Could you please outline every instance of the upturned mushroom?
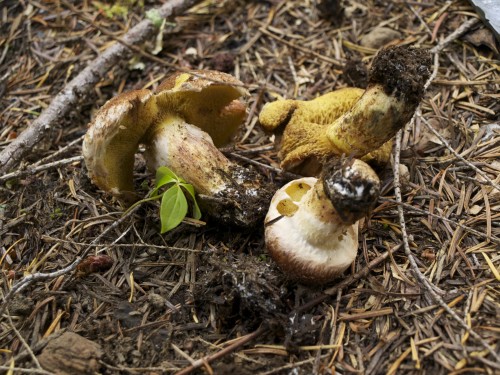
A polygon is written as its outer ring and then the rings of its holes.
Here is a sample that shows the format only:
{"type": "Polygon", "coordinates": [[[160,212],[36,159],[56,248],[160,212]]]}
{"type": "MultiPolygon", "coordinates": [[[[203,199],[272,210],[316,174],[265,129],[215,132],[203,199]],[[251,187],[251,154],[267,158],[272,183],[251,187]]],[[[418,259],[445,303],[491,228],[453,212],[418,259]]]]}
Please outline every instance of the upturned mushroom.
{"type": "Polygon", "coordinates": [[[424,84],[430,74],[430,54],[425,50],[403,46],[394,46],[380,51],[374,59],[369,75],[369,84],[366,90],[355,88],[343,88],[326,94],[310,101],[290,100],[279,100],[265,105],[259,116],[260,125],[265,129],[282,135],[281,146],[279,154],[282,168],[306,176],[316,176],[321,170],[321,163],[330,157],[345,154],[358,159],[374,152],[368,159],[373,158],[379,161],[387,160],[391,147],[391,143],[387,143],[411,118],[424,93],[424,84]]]}
{"type": "Polygon", "coordinates": [[[154,171],[161,166],[167,166],[195,188],[203,212],[223,222],[244,226],[254,226],[265,214],[265,209],[271,196],[270,189],[257,173],[229,161],[217,147],[228,143],[246,117],[246,106],[238,99],[246,93],[240,81],[228,74],[214,71],[194,71],[189,73],[178,73],[166,79],[154,93],[149,90],[138,90],[124,93],[108,101],[98,112],[95,118],[90,124],[83,143],[83,153],[90,178],[101,189],[114,195],[127,205],[137,199],[133,180],[134,158],[140,144],[146,146],[145,157],[149,168],[154,171]]]}
{"type": "Polygon", "coordinates": [[[343,161],[339,158],[333,158],[325,164],[320,178],[306,177],[291,181],[275,193],[265,220],[265,237],[266,247],[271,256],[278,265],[290,278],[306,284],[323,284],[336,278],[350,266],[356,257],[358,246],[358,220],[369,213],[377,201],[380,190],[380,182],[377,175],[369,165],[359,160],[343,161]]]}

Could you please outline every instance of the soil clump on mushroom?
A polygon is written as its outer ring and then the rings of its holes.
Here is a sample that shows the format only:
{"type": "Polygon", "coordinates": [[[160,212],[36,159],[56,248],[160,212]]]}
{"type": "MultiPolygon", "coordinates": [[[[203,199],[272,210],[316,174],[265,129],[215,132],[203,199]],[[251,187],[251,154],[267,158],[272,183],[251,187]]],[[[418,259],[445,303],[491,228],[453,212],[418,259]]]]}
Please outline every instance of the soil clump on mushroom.
{"type": "Polygon", "coordinates": [[[422,99],[424,92],[423,83],[430,77],[431,56],[428,51],[421,49],[402,46],[395,46],[381,50],[377,57],[376,64],[373,64],[369,76],[369,84],[382,84],[387,95],[394,95],[399,99],[403,100],[412,105],[416,106],[422,99]]]}

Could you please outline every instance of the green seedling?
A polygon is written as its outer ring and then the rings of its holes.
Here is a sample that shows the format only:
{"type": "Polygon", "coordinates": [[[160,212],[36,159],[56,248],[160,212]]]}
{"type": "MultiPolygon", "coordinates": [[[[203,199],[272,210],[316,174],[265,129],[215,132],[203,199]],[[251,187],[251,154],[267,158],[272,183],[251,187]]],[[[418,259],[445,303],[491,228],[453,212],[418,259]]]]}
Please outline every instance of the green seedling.
{"type": "Polygon", "coordinates": [[[156,187],[151,194],[156,195],[161,188],[165,188],[164,192],[160,194],[161,198],[160,216],[161,224],[161,233],[164,233],[178,226],[187,215],[188,211],[188,197],[191,204],[191,209],[192,217],[196,219],[201,219],[201,213],[198,205],[196,199],[194,187],[178,176],[171,170],[166,167],[158,167],[156,174],[156,187]]]}
{"type": "Polygon", "coordinates": [[[131,208],[144,202],[161,199],[160,210],[161,232],[163,234],[177,227],[187,215],[189,210],[193,219],[201,219],[201,213],[196,199],[194,187],[179,176],[176,175],[173,171],[166,167],[159,167],[156,172],[155,188],[151,192],[148,197],[135,203],[131,208]]]}

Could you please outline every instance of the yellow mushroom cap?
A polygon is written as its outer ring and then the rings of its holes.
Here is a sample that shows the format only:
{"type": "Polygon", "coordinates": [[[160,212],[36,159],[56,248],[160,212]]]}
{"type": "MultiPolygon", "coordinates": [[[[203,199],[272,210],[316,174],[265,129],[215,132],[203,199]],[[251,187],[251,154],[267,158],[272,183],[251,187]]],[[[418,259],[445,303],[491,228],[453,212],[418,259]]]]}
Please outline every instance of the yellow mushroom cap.
{"type": "Polygon", "coordinates": [[[357,88],[345,88],[331,92],[310,101],[290,100],[279,100],[264,106],[259,117],[260,123],[265,130],[283,134],[279,153],[282,168],[302,175],[317,176],[321,170],[323,161],[333,156],[346,155],[381,162],[388,160],[391,143],[387,143],[410,119],[423,95],[425,82],[430,73],[430,56],[428,51],[404,46],[395,46],[381,50],[374,59],[370,72],[369,86],[365,91],[357,88]]]}
{"type": "Polygon", "coordinates": [[[283,132],[279,153],[282,168],[291,171],[308,176],[318,175],[321,168],[321,160],[328,156],[341,154],[332,145],[327,136],[327,130],[331,123],[347,112],[362,95],[364,90],[357,88],[345,88],[331,92],[309,101],[289,100],[279,100],[266,104],[259,115],[259,122],[266,131],[283,132]]]}
{"type": "Polygon", "coordinates": [[[196,126],[208,133],[217,147],[221,146],[230,141],[246,117],[246,106],[237,99],[247,94],[242,82],[228,74],[212,70],[200,71],[195,71],[187,73],[178,73],[171,76],[161,83],[155,92],[161,117],[163,113],[175,114],[182,118],[188,123],[196,126]]]}

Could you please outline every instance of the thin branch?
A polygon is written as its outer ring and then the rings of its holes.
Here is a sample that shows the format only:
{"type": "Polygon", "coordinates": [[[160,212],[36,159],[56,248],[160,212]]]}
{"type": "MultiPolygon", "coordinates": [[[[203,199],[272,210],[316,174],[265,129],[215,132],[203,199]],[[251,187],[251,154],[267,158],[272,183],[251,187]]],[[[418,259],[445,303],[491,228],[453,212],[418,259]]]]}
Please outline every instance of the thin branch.
{"type": "Polygon", "coordinates": [[[43,371],[43,369],[31,348],[22,336],[15,326],[10,315],[10,313],[8,309],[6,309],[7,317],[10,325],[15,334],[21,342],[37,368],[38,369],[43,371]]]}
{"type": "Polygon", "coordinates": [[[447,222],[455,226],[465,230],[479,237],[489,240],[494,243],[500,244],[500,238],[494,236],[490,236],[475,229],[450,219],[441,215],[435,214],[425,210],[418,208],[406,203],[402,202],[398,202],[393,199],[382,197],[381,196],[380,201],[394,203],[402,206],[406,209],[420,214],[430,216],[439,220],[447,222]]]}
{"type": "Polygon", "coordinates": [[[0,313],[1,315],[11,299],[17,294],[32,284],[40,281],[51,280],[60,276],[68,274],[75,270],[80,263],[93,248],[93,246],[99,242],[107,233],[115,229],[137,210],[139,206],[136,207],[128,211],[109,226],[92,241],[74,261],[67,266],[57,271],[46,273],[40,272],[28,275],[24,277],[12,286],[11,290],[2,299],[2,303],[0,306],[0,313]]]}
{"type": "MultiPolygon", "coordinates": [[[[406,224],[402,205],[398,205],[398,210],[401,234],[402,236],[404,250],[409,262],[414,275],[423,287],[427,290],[434,301],[438,304],[464,329],[473,337],[480,342],[481,345],[490,352],[497,362],[500,362],[500,355],[496,353],[494,348],[492,347],[478,334],[461,319],[455,311],[450,308],[442,298],[436,292],[435,287],[421,272],[410,249],[408,235],[406,229],[406,224]]],[[[395,142],[394,159],[393,171],[394,175],[394,184],[396,202],[401,203],[402,199],[399,176],[399,169],[402,131],[400,130],[397,134],[395,142]]]]}
{"type": "MultiPolygon", "coordinates": [[[[458,316],[456,312],[452,310],[436,292],[435,287],[421,272],[410,249],[404,214],[399,173],[400,156],[402,135],[402,129],[396,135],[394,150],[394,163],[393,168],[395,197],[396,199],[401,232],[403,241],[403,247],[410,264],[411,269],[419,282],[429,293],[433,300],[438,304],[463,328],[473,337],[480,342],[481,345],[490,352],[497,362],[500,362],[500,357],[490,345],[458,316]]],[[[443,50],[447,45],[467,31],[478,21],[475,17],[467,21],[441,42],[429,51],[434,54],[434,67],[433,72],[424,87],[428,88],[436,76],[439,66],[439,52],[443,50]]],[[[418,108],[410,123],[413,123],[417,114],[421,110],[418,108]]]]}
{"type": "Polygon", "coordinates": [[[336,285],[323,291],[322,294],[305,304],[299,307],[294,310],[293,314],[300,313],[304,312],[313,307],[324,301],[341,290],[351,285],[358,280],[367,276],[372,269],[376,267],[387,259],[391,255],[396,252],[403,248],[401,244],[380,255],[355,274],[351,275],[336,285]]]}
{"type": "Polygon", "coordinates": [[[453,32],[435,46],[429,51],[432,53],[438,53],[442,51],[448,44],[455,40],[468,31],[480,20],[477,18],[471,18],[466,21],[461,25],[453,32]]]}
{"type": "MultiPolygon", "coordinates": [[[[61,118],[65,118],[93,89],[98,82],[103,78],[108,71],[132,55],[132,51],[126,46],[120,43],[115,43],[100,55],[65,86],[63,90],[56,95],[49,105],[35,121],[4,149],[0,153],[0,173],[5,173],[10,169],[16,166],[25,154],[30,151],[61,118]]],[[[125,34],[123,41],[129,45],[137,45],[152,37],[158,28],[148,19],[144,19],[125,34]]],[[[170,0],[157,9],[162,18],[171,19],[177,14],[184,12],[201,0],[170,0]]]]}
{"type": "Polygon", "coordinates": [[[32,167],[38,166],[66,152],[70,149],[76,145],[80,145],[82,142],[84,137],[83,135],[79,137],[70,142],[66,145],[58,150],[32,164],[32,167]]]}
{"type": "Polygon", "coordinates": [[[35,166],[31,166],[26,169],[13,172],[5,174],[0,177],[0,182],[8,181],[10,179],[17,178],[32,174],[45,170],[76,162],[83,160],[83,156],[76,156],[70,158],[58,160],[53,162],[41,165],[35,166]]]}
{"type": "Polygon", "coordinates": [[[14,367],[4,366],[0,366],[0,370],[5,371],[8,373],[19,373],[36,374],[49,375],[53,375],[53,373],[51,372],[46,371],[42,369],[31,369],[14,367]]]}
{"type": "Polygon", "coordinates": [[[254,339],[261,335],[265,332],[265,328],[261,325],[257,330],[249,334],[223,349],[211,355],[208,355],[202,358],[197,360],[191,365],[176,373],[176,375],[186,375],[203,366],[207,363],[210,363],[227,355],[254,339]]]}
{"type": "Polygon", "coordinates": [[[480,181],[484,184],[492,187],[499,191],[500,191],[500,185],[496,184],[493,180],[490,179],[488,175],[477,167],[467,160],[457,152],[453,148],[441,134],[433,128],[433,127],[421,114],[419,110],[419,116],[422,121],[427,127],[443,144],[455,157],[464,163],[472,169],[482,177],[486,181],[480,181]]]}

